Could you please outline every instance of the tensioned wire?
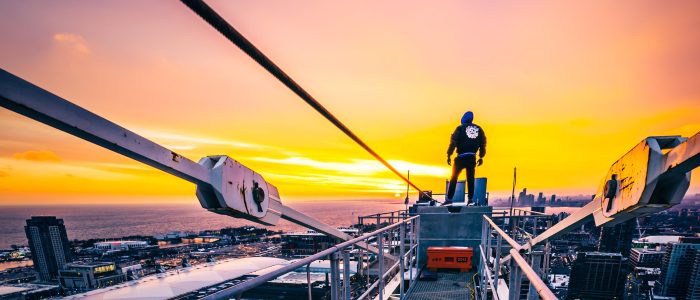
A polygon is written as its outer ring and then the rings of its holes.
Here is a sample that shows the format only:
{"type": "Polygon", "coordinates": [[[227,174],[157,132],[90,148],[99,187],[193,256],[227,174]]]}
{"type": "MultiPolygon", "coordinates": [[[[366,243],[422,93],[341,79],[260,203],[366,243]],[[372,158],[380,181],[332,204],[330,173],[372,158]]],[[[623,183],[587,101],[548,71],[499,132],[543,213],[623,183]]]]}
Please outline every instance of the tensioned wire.
{"type": "Polygon", "coordinates": [[[296,94],[309,105],[364,149],[371,155],[401,179],[420,193],[418,194],[425,194],[422,190],[392,166],[359,137],[298,84],[238,31],[202,0],[180,0],[188,7],[254,60],[296,94]]]}

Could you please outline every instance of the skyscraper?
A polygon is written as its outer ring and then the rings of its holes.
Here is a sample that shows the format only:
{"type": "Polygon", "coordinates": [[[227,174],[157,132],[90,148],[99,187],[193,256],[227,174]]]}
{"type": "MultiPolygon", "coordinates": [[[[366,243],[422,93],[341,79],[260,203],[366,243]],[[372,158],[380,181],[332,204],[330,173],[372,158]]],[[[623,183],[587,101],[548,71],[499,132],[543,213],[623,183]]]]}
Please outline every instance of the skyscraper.
{"type": "Polygon", "coordinates": [[[546,197],[544,196],[543,192],[539,192],[536,203],[536,205],[544,205],[546,201],[546,197]]]}
{"type": "Polygon", "coordinates": [[[664,296],[674,297],[678,300],[686,299],[686,296],[696,284],[690,281],[693,278],[699,278],[693,274],[696,257],[700,251],[700,238],[681,237],[678,243],[669,243],[666,248],[666,252],[662,262],[661,273],[659,281],[660,287],[660,294],[664,296]]]}
{"type": "Polygon", "coordinates": [[[633,235],[636,228],[636,219],[631,219],[627,221],[610,227],[601,227],[598,247],[598,251],[603,252],[620,253],[625,257],[629,256],[630,251],[632,244],[633,235]]]}
{"type": "Polygon", "coordinates": [[[621,299],[624,285],[624,277],[621,270],[622,266],[622,256],[618,253],[586,252],[579,252],[576,259],[572,264],[567,299],[621,299]]]}
{"type": "Polygon", "coordinates": [[[686,299],[700,299],[700,252],[696,251],[695,259],[693,265],[692,271],[689,280],[689,284],[686,295],[686,299]]]}
{"type": "Polygon", "coordinates": [[[71,254],[69,242],[63,220],[52,216],[34,216],[26,221],[25,231],[29,242],[29,246],[32,252],[33,263],[41,281],[55,281],[58,277],[58,271],[64,267],[66,263],[70,260],[71,254]]]}
{"type": "Polygon", "coordinates": [[[519,193],[518,197],[517,202],[519,205],[520,206],[527,206],[527,188],[523,188],[523,190],[519,193]]]}

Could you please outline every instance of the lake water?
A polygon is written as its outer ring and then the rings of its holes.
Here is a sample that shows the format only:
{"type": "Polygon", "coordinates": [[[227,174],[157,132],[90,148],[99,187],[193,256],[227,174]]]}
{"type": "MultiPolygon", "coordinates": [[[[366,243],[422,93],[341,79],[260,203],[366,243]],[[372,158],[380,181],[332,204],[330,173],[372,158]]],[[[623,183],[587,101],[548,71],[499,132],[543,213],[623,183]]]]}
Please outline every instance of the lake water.
{"type": "MultiPolygon", "coordinates": [[[[0,206],[0,249],[7,249],[11,244],[26,245],[27,240],[24,230],[27,218],[42,215],[55,216],[64,220],[69,239],[112,238],[133,235],[150,235],[175,231],[196,231],[248,225],[260,226],[255,223],[209,212],[198,205],[175,204],[177,205],[123,205],[119,206],[103,205],[29,206],[0,206]]],[[[333,226],[346,226],[357,220],[356,216],[395,210],[404,208],[403,201],[397,200],[355,200],[351,201],[322,201],[294,202],[287,205],[333,226]]],[[[267,227],[271,230],[291,231],[305,229],[282,219],[278,226],[267,227]]]]}
{"type": "MultiPolygon", "coordinates": [[[[27,240],[24,230],[25,221],[32,216],[47,215],[64,219],[69,239],[114,238],[131,235],[151,235],[173,231],[196,231],[250,225],[261,226],[252,222],[208,212],[197,205],[175,204],[177,205],[123,205],[119,206],[97,205],[31,206],[0,206],[0,249],[8,249],[12,244],[27,245],[27,240]]],[[[357,216],[403,209],[402,200],[354,200],[352,201],[322,201],[292,202],[287,205],[333,226],[347,226],[357,221],[357,216]]],[[[306,229],[281,219],[279,226],[267,227],[271,230],[296,231],[306,229]]],[[[576,208],[556,207],[547,209],[547,213],[556,213],[560,211],[570,211],[576,208]]]]}
{"type": "Polygon", "coordinates": [[[33,266],[33,262],[30,260],[26,260],[22,261],[16,261],[0,262],[0,271],[4,271],[4,270],[13,268],[22,267],[28,267],[33,266]]]}

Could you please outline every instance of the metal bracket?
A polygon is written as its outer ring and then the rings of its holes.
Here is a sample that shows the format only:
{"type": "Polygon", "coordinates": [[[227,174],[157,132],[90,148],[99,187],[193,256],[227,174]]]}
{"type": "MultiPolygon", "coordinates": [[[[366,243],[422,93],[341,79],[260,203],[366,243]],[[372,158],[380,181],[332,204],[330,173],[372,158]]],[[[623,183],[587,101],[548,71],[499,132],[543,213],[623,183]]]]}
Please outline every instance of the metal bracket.
{"type": "Polygon", "coordinates": [[[276,225],[280,218],[282,212],[271,208],[278,208],[282,205],[276,187],[266,182],[262,176],[233,159],[227,156],[210,156],[200,159],[199,164],[210,170],[211,184],[197,184],[196,195],[202,207],[216,213],[252,220],[267,225],[276,225]]]}
{"type": "MultiPolygon", "coordinates": [[[[58,96],[51,93],[0,68],[0,106],[95,144],[196,184],[196,195],[202,207],[216,213],[242,218],[265,225],[276,225],[281,218],[335,237],[342,240],[350,240],[350,236],[337,229],[282,204],[276,187],[265,181],[262,176],[228,156],[210,156],[203,158],[197,163],[185,157],[58,96]]],[[[357,245],[377,254],[379,249],[363,243],[357,245]]]]}
{"type": "Polygon", "coordinates": [[[532,244],[524,245],[522,249],[526,250],[539,243],[567,232],[585,222],[593,220],[597,226],[612,226],[626,221],[633,218],[665,210],[680,203],[683,197],[689,188],[692,170],[700,165],[700,132],[689,138],[676,136],[648,137],[633,148],[613,164],[599,186],[598,191],[590,203],[579,209],[565,219],[543,232],[532,240],[532,244]]]}

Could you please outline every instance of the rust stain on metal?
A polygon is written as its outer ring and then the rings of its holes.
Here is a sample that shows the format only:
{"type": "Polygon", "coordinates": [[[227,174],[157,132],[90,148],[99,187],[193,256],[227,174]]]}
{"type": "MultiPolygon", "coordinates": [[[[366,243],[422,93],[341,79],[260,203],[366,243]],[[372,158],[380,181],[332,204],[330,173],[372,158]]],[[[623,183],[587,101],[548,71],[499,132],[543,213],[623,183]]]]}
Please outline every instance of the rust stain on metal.
{"type": "Polygon", "coordinates": [[[633,186],[633,182],[630,183],[625,185],[621,187],[621,190],[627,190],[627,189],[632,187],[633,186]]]}
{"type": "Polygon", "coordinates": [[[177,162],[179,162],[180,156],[180,155],[176,153],[171,151],[172,159],[172,161],[177,162]]]}

